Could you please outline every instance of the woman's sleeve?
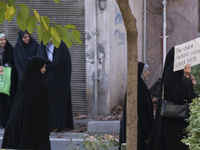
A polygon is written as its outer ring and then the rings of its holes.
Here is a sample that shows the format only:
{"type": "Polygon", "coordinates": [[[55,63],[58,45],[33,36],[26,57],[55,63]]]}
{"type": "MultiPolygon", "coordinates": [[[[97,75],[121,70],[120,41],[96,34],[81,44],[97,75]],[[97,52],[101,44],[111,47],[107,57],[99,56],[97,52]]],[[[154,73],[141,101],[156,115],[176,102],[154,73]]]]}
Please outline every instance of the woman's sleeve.
{"type": "Polygon", "coordinates": [[[177,103],[181,103],[185,100],[187,96],[188,90],[192,85],[192,83],[191,79],[187,78],[183,75],[184,76],[177,78],[174,74],[173,78],[171,75],[171,78],[166,79],[165,84],[165,97],[167,97],[166,99],[173,102],[177,103]]]}

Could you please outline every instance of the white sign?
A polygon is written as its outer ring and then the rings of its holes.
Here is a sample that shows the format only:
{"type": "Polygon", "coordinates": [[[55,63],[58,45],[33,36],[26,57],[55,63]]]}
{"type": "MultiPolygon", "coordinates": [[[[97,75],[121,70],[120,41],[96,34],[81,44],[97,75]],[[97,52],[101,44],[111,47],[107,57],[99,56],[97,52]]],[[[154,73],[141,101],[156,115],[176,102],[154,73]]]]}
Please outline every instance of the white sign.
{"type": "Polygon", "coordinates": [[[184,69],[185,65],[187,64],[191,64],[191,66],[193,66],[199,64],[200,64],[200,38],[199,38],[192,40],[188,42],[178,45],[175,46],[174,57],[174,67],[173,71],[176,71],[184,69]]]}

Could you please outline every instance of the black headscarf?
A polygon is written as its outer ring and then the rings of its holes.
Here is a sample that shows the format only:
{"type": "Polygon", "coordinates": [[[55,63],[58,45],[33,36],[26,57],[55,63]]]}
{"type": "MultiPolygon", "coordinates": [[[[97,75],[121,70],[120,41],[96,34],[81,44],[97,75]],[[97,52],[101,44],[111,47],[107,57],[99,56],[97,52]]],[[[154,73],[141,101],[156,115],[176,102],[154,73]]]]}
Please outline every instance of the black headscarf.
{"type": "Polygon", "coordinates": [[[40,70],[46,63],[47,65],[47,61],[41,57],[35,56],[34,56],[28,64],[28,65],[24,73],[22,82],[24,83],[25,81],[25,83],[29,81],[26,80],[34,80],[35,78],[39,78],[44,76],[43,73],[42,75],[40,70]]]}
{"type": "Polygon", "coordinates": [[[144,74],[141,74],[147,71],[146,64],[139,62],[138,65],[138,94],[137,103],[138,121],[138,142],[137,150],[145,150],[147,145],[145,142],[145,140],[149,140],[151,131],[153,124],[154,119],[153,114],[153,106],[151,97],[147,86],[142,76],[144,74]]]}
{"type": "Polygon", "coordinates": [[[14,50],[14,59],[18,74],[19,78],[19,82],[21,81],[23,74],[28,62],[29,61],[31,57],[36,56],[38,47],[39,45],[31,36],[28,32],[28,31],[25,30],[25,31],[20,30],[18,34],[17,42],[15,47],[14,50]],[[28,44],[25,44],[22,39],[25,34],[28,34],[30,36],[30,40],[28,44]]]}
{"type": "MultiPolygon", "coordinates": [[[[137,92],[138,90],[137,96],[138,94],[137,100],[137,104],[138,122],[138,129],[137,131],[138,133],[137,150],[145,150],[146,147],[145,140],[148,140],[150,136],[151,130],[153,123],[154,119],[153,118],[153,109],[152,100],[148,89],[145,82],[142,77],[142,73],[146,71],[145,64],[141,62],[138,62],[138,85],[137,92]]],[[[127,98],[125,95],[125,102],[124,106],[122,119],[120,123],[120,138],[119,143],[121,147],[121,143],[126,143],[126,104],[127,98]]]]}
{"type": "MultiPolygon", "coordinates": [[[[162,101],[162,92],[163,86],[162,86],[161,86],[160,95],[158,100],[156,116],[155,119],[151,134],[151,137],[146,150],[180,150],[188,150],[188,148],[185,144],[181,143],[181,139],[183,138],[184,134],[183,130],[187,127],[188,123],[183,120],[170,119],[166,118],[162,118],[160,114],[162,101]]],[[[161,85],[163,85],[164,83],[164,99],[172,102],[180,104],[183,103],[187,99],[190,103],[194,96],[194,92],[192,83],[191,79],[186,78],[183,73],[183,70],[173,72],[174,58],[174,47],[172,47],[168,53],[166,59],[162,78],[161,85]]]]}
{"type": "Polygon", "coordinates": [[[10,41],[6,40],[5,51],[3,57],[3,65],[7,63],[11,64],[9,65],[14,65],[13,51],[13,47],[12,46],[9,42],[10,41]]]}
{"type": "Polygon", "coordinates": [[[5,94],[0,94],[0,126],[5,127],[6,124],[9,117],[10,113],[13,103],[15,95],[17,88],[17,73],[14,62],[13,53],[13,48],[11,44],[6,39],[6,44],[4,48],[5,50],[3,54],[3,64],[1,65],[5,65],[5,64],[11,67],[11,83],[10,92],[10,96],[9,96],[5,94]]]}
{"type": "Polygon", "coordinates": [[[5,130],[2,144],[2,148],[17,149],[22,149],[45,150],[50,150],[49,131],[50,131],[49,120],[49,105],[47,88],[45,82],[44,74],[41,73],[40,69],[46,64],[46,60],[40,57],[33,57],[29,62],[17,92],[14,104],[7,124],[5,130]]]}
{"type": "MultiPolygon", "coordinates": [[[[70,53],[65,43],[62,41],[59,47],[57,48],[54,47],[53,55],[53,59],[51,63],[50,61],[47,66],[47,81],[49,93],[50,110],[51,122],[51,128],[55,128],[59,131],[65,130],[72,129],[74,128],[73,123],[73,116],[72,112],[71,95],[71,58],[70,53]]],[[[46,47],[44,46],[42,42],[38,49],[38,56],[40,56],[48,60],[48,59],[46,51],[46,47]]]]}

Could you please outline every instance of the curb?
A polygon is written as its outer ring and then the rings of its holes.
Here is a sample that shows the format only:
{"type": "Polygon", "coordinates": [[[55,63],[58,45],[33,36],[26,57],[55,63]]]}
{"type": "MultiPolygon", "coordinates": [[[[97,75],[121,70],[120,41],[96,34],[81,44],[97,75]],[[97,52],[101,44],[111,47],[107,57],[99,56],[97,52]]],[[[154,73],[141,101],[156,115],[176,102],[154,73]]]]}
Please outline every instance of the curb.
{"type": "Polygon", "coordinates": [[[119,134],[120,126],[120,121],[89,121],[87,127],[87,133],[90,134],[114,134],[112,133],[116,134],[119,134]]]}

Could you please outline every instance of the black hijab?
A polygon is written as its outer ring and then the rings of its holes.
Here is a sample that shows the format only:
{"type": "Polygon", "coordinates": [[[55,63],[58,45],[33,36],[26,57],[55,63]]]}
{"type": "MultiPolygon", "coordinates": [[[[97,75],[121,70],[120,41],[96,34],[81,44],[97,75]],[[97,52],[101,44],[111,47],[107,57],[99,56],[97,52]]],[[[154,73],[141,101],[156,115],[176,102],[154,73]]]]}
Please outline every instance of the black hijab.
{"type": "Polygon", "coordinates": [[[46,60],[40,57],[33,57],[29,62],[26,70],[17,92],[15,100],[7,125],[6,125],[2,144],[2,148],[19,149],[47,150],[50,150],[49,131],[50,131],[49,120],[49,105],[47,89],[45,82],[44,74],[41,73],[40,69],[46,64],[46,60]]]}
{"type": "MultiPolygon", "coordinates": [[[[58,129],[60,131],[64,130],[73,129],[74,128],[73,121],[73,117],[71,99],[71,70],[72,72],[71,63],[71,58],[70,53],[66,45],[62,40],[61,43],[59,47],[57,48],[54,47],[53,55],[53,59],[51,63],[50,61],[47,66],[47,81],[49,94],[50,108],[51,123],[51,127],[54,128],[58,129]]],[[[48,60],[48,57],[46,51],[46,46],[42,43],[41,43],[38,49],[38,56],[40,56],[48,60]]]]}
{"type": "Polygon", "coordinates": [[[160,149],[167,150],[171,149],[175,150],[180,149],[184,150],[189,149],[184,144],[180,142],[182,137],[184,136],[183,133],[183,129],[187,127],[187,123],[183,120],[163,119],[160,114],[162,102],[162,98],[163,84],[164,86],[164,99],[176,103],[184,103],[185,98],[189,101],[194,98],[194,93],[193,86],[191,80],[184,77],[183,70],[178,70],[180,71],[173,72],[174,58],[174,47],[172,47],[168,53],[166,59],[162,77],[161,84],[161,88],[158,100],[157,109],[156,115],[151,134],[151,137],[146,150],[162,150],[160,149]]]}
{"type": "Polygon", "coordinates": [[[6,44],[4,48],[3,58],[2,65],[6,65],[10,67],[11,67],[11,83],[10,92],[10,96],[5,94],[0,93],[0,126],[6,127],[5,126],[8,120],[13,103],[15,95],[17,88],[17,73],[14,62],[13,53],[13,48],[11,44],[6,39],[6,44]]]}
{"type": "Polygon", "coordinates": [[[137,103],[138,121],[138,143],[137,150],[145,150],[147,145],[146,146],[145,140],[148,140],[150,137],[150,135],[153,124],[154,119],[153,114],[153,106],[151,97],[147,86],[145,82],[146,82],[144,78],[144,73],[147,71],[148,65],[141,62],[138,62],[138,94],[137,103]]]}
{"type": "MultiPolygon", "coordinates": [[[[137,104],[138,122],[138,128],[137,132],[138,132],[137,150],[144,150],[146,147],[146,143],[145,145],[144,141],[149,139],[154,119],[153,118],[153,107],[151,97],[149,91],[143,78],[142,77],[143,74],[146,70],[145,63],[139,62],[138,63],[138,81],[137,96],[137,104]]],[[[126,143],[126,109],[127,93],[125,96],[125,101],[123,110],[123,114],[122,118],[120,122],[120,128],[119,149],[121,149],[121,145],[122,143],[126,143]]]]}
{"type": "Polygon", "coordinates": [[[28,32],[28,31],[25,30],[25,31],[20,30],[18,34],[17,43],[14,49],[14,57],[15,63],[17,70],[19,78],[19,82],[21,81],[23,74],[24,71],[27,65],[27,64],[31,57],[36,56],[37,52],[37,49],[39,45],[31,36],[28,32]],[[28,44],[25,44],[22,39],[25,34],[28,34],[30,36],[30,40],[28,44]]]}
{"type": "Polygon", "coordinates": [[[9,65],[14,65],[13,51],[13,47],[12,46],[9,42],[10,41],[6,40],[5,51],[3,57],[3,65],[7,63],[11,64],[9,65]]]}
{"type": "Polygon", "coordinates": [[[47,61],[41,57],[35,56],[34,56],[28,64],[26,69],[24,73],[23,80],[24,83],[24,80],[29,79],[37,78],[39,77],[43,77],[43,73],[42,75],[40,70],[46,63],[47,65],[47,61]]]}

